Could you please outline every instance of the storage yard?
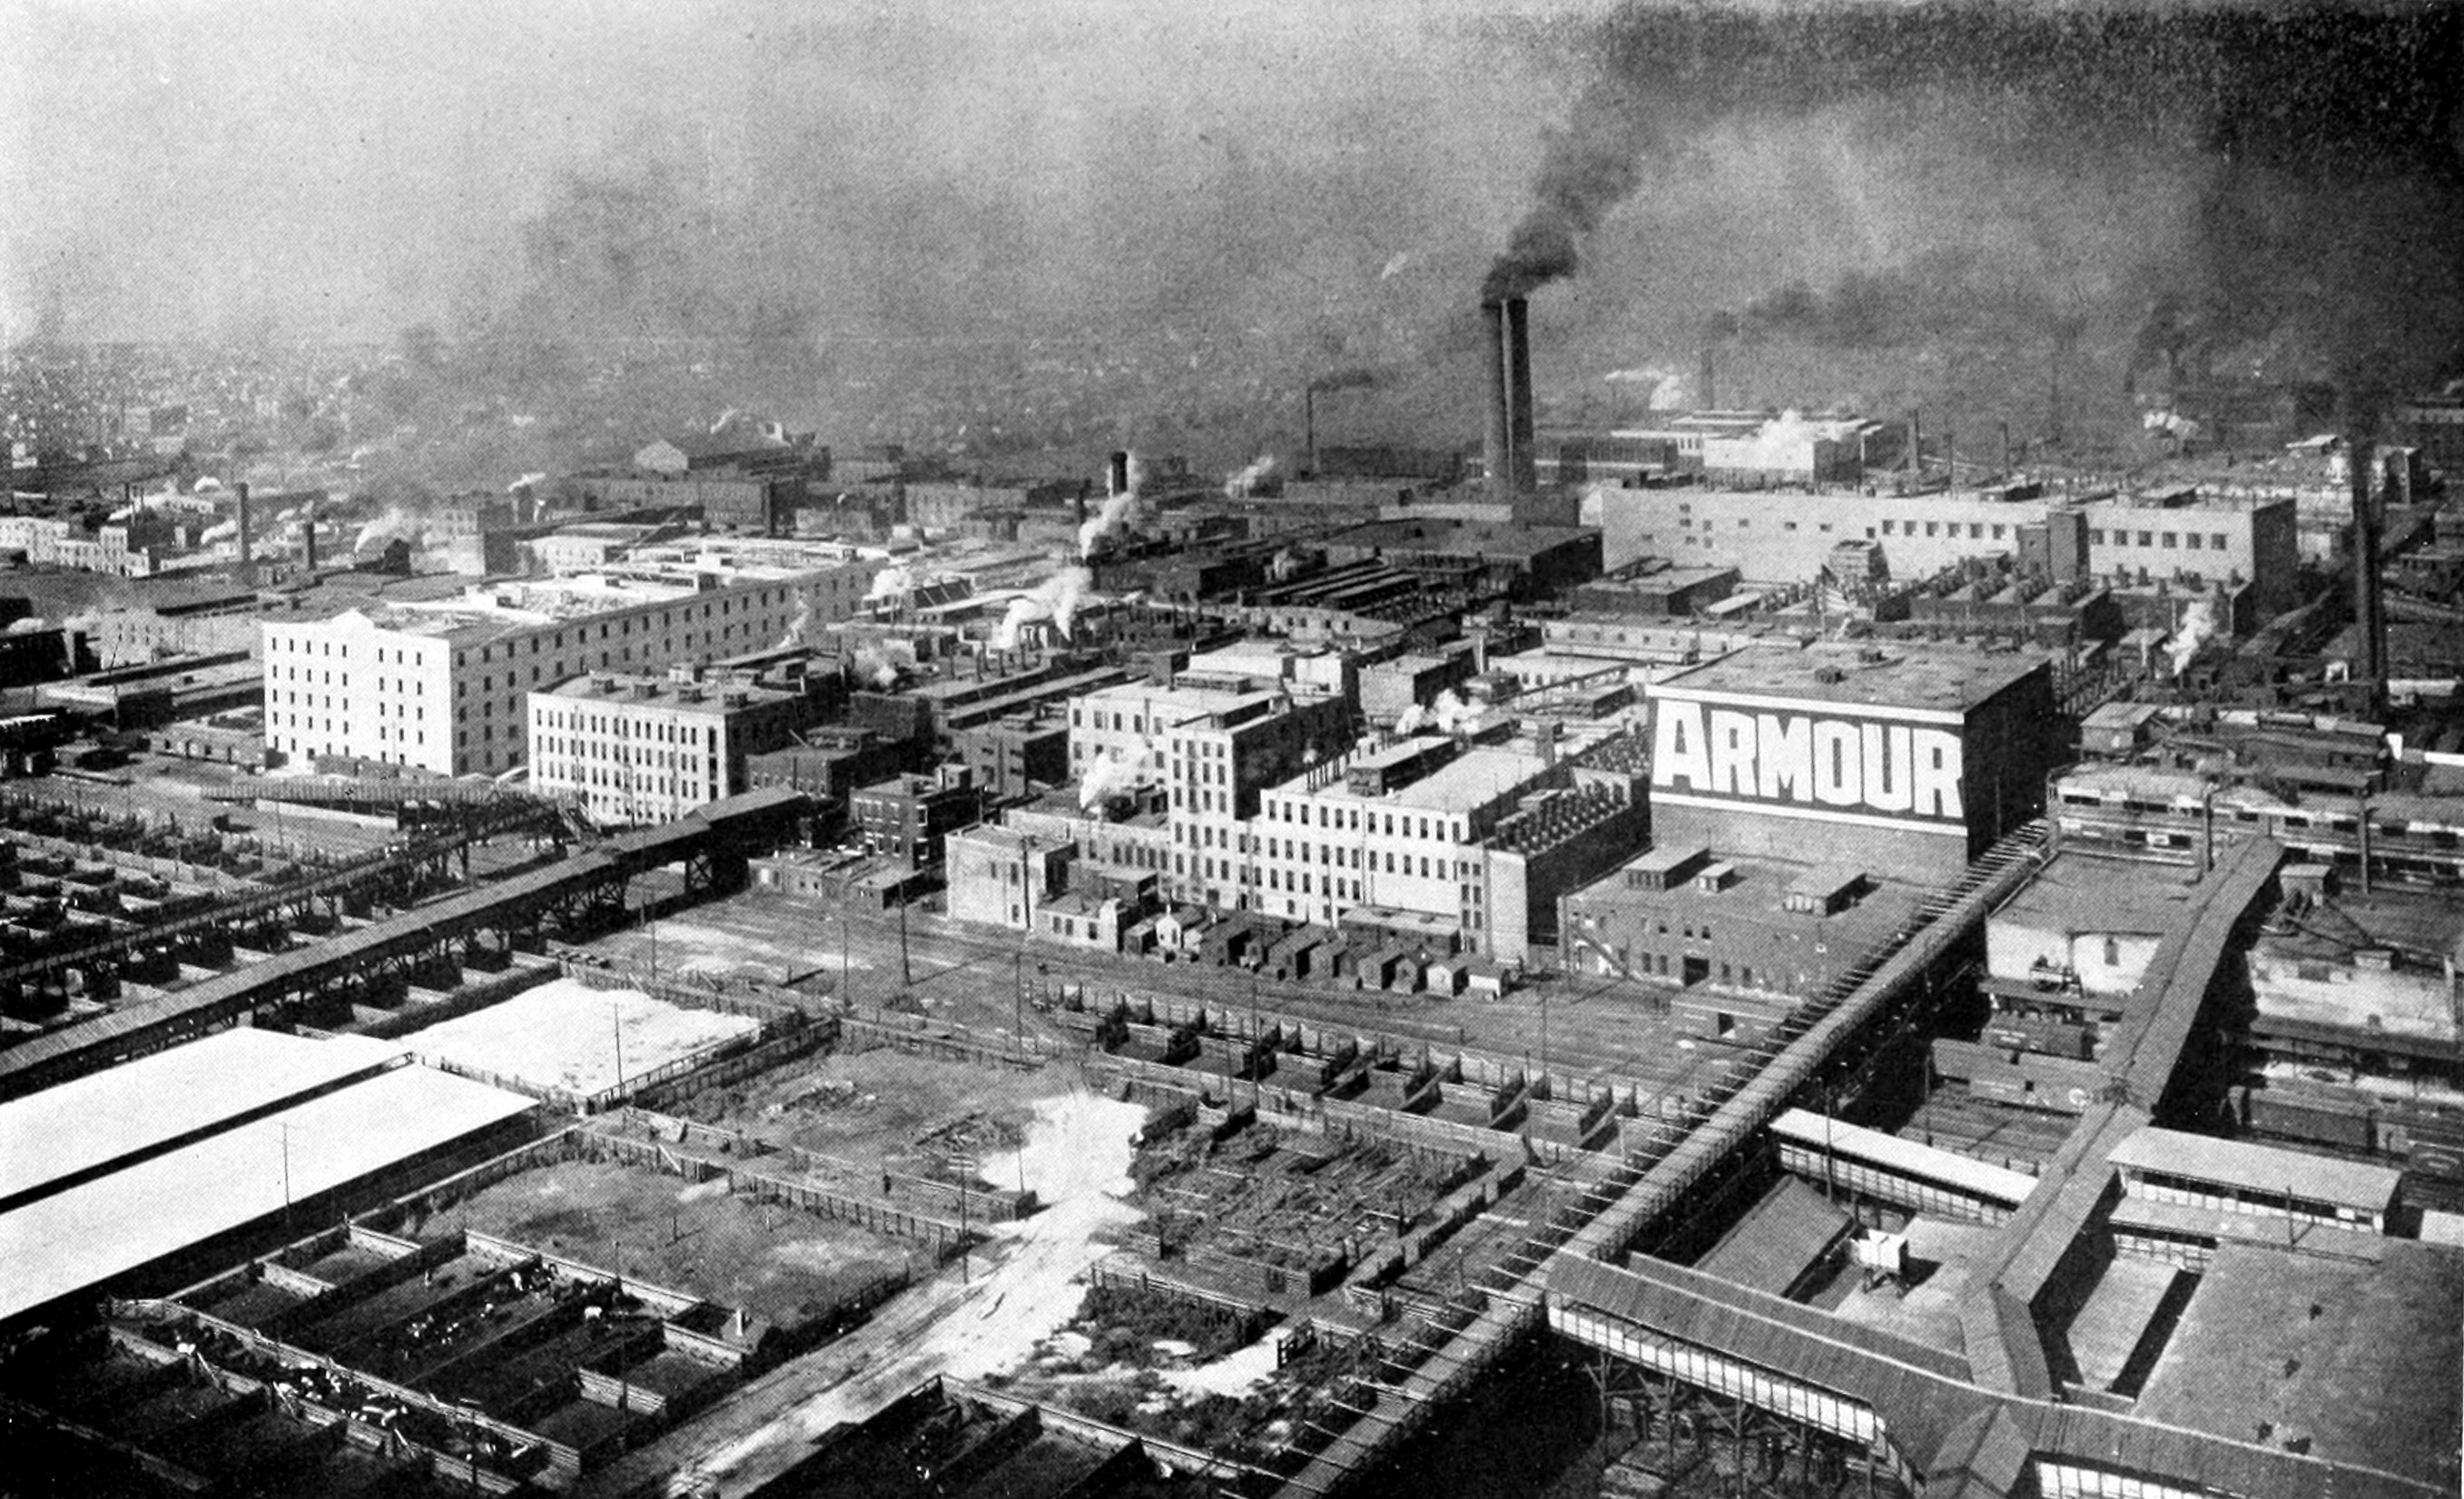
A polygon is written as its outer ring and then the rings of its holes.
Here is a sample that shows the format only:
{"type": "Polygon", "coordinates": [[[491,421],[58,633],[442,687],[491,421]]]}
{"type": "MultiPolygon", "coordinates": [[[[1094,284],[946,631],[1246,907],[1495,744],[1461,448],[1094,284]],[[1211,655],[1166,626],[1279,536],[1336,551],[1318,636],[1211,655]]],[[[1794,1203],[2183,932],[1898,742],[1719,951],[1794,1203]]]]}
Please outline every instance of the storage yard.
{"type": "Polygon", "coordinates": [[[631,988],[589,986],[575,979],[559,978],[489,1007],[408,1033],[402,1044],[417,1053],[460,1069],[473,1069],[581,1095],[591,1095],[715,1047],[751,1037],[761,1027],[754,1019],[712,1010],[682,1008],[631,988]]]}

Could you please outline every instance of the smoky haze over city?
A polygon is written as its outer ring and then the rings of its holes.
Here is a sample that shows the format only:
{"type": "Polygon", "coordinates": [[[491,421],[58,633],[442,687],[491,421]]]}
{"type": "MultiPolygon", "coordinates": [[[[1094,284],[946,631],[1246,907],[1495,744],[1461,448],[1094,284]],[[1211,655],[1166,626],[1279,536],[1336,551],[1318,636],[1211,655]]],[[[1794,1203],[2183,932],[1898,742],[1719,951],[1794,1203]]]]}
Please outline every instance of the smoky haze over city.
{"type": "Polygon", "coordinates": [[[1080,412],[919,411],[948,434],[1087,448],[1168,437],[1220,464],[1294,438],[1295,389],[1317,370],[1361,365],[1386,377],[1335,410],[1354,436],[1441,441],[1473,416],[1469,309],[1485,278],[1553,283],[1536,301],[1543,416],[1606,415],[1636,389],[1613,371],[1698,372],[1705,345],[1735,400],[1899,409],[2089,441],[2129,421],[2135,382],[2166,366],[2301,386],[2366,365],[2406,381],[2450,373],[2459,336],[2457,20],[2436,7],[1522,6],[1224,7],[1200,17],[1101,3],[907,12],[867,8],[458,8],[18,6],[8,106],[14,141],[0,319],[11,339],[413,342],[446,382],[544,404],[605,340],[695,339],[730,352],[726,387],[645,392],[682,417],[743,404],[859,430],[1048,339],[1174,364],[1179,408],[1080,412]]]}
{"type": "Polygon", "coordinates": [[[2411,0],[0,0],[0,1499],[2454,1499],[2464,1471],[2464,4],[2411,0]]]}

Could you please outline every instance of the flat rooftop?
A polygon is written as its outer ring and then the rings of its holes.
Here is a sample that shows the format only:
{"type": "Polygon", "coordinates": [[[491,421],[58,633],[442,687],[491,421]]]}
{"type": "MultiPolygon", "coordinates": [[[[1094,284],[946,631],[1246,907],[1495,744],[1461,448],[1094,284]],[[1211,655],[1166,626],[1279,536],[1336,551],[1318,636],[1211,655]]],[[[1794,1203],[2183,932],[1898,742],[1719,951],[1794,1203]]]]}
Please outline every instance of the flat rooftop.
{"type": "Polygon", "coordinates": [[[2054,858],[1988,918],[1991,922],[2037,931],[2167,934],[2195,919],[2203,906],[2204,887],[2189,880],[2182,867],[2064,855],[2054,858]]]}
{"type": "Polygon", "coordinates": [[[2146,1126],[2121,1142],[2107,1157],[2115,1169],[2157,1173],[2275,1195],[2290,1194],[2309,1200],[2385,1212],[2395,1201],[2402,1173],[2388,1166],[2320,1156],[2277,1146],[2221,1138],[2146,1126]]]}
{"type": "Polygon", "coordinates": [[[353,1036],[319,1040],[239,1026],[44,1090],[0,1106],[0,1202],[11,1200],[238,1119],[387,1065],[404,1054],[403,1047],[353,1036]]]}
{"type": "Polygon", "coordinates": [[[421,1067],[403,1067],[42,1199],[0,1217],[0,1323],[262,1219],[522,1114],[537,1105],[528,1097],[421,1067]]]}
{"type": "Polygon", "coordinates": [[[1085,704],[1124,712],[1143,712],[1150,720],[1150,733],[1157,720],[1166,726],[1230,713],[1282,695],[1275,692],[1243,692],[1177,685],[1165,687],[1145,683],[1126,683],[1095,689],[1083,694],[1085,704]]]}
{"type": "Polygon", "coordinates": [[[2151,1421],[2275,1446],[2305,1444],[2314,1456],[2395,1472],[2453,1494],[2458,1482],[2459,1417],[2454,1382],[2464,1345],[2464,1254],[2444,1246],[2391,1241],[2385,1258],[2373,1265],[2232,1243],[2219,1247],[2141,1392],[2135,1414],[2151,1421]]]}
{"type": "Polygon", "coordinates": [[[676,680],[663,673],[606,674],[576,676],[549,689],[534,690],[533,696],[648,705],[717,716],[745,707],[795,701],[801,694],[749,683],[720,679],[695,681],[676,680]],[[742,701],[730,706],[722,695],[738,695],[742,701]],[[602,689],[599,678],[606,678],[612,685],[602,689]]]}
{"type": "Polygon", "coordinates": [[[1859,707],[1917,708],[1957,712],[1972,708],[2034,673],[2048,671],[2045,657],[2022,652],[1988,652],[1895,641],[1878,647],[1874,643],[1758,646],[1667,676],[1646,690],[1654,697],[1734,694],[1753,699],[1785,698],[1859,707]]]}
{"type": "Polygon", "coordinates": [[[383,628],[429,635],[451,635],[466,631],[502,632],[582,619],[639,606],[691,601],[702,591],[704,578],[715,579],[718,586],[791,582],[820,571],[819,567],[651,565],[637,561],[620,568],[556,577],[534,577],[472,584],[448,596],[410,599],[390,594],[357,606],[371,623],[383,628]]]}
{"type": "MultiPolygon", "coordinates": [[[[1289,795],[1309,795],[1322,802],[1353,802],[1451,814],[1467,812],[1491,804],[1529,783],[1547,770],[1550,762],[1535,755],[1489,747],[1474,747],[1423,777],[1381,795],[1363,796],[1352,790],[1347,781],[1339,778],[1311,792],[1306,776],[1287,783],[1277,789],[1289,795]]],[[[1428,747],[1420,739],[1406,740],[1367,762],[1377,763],[1405,759],[1428,747]]]]}

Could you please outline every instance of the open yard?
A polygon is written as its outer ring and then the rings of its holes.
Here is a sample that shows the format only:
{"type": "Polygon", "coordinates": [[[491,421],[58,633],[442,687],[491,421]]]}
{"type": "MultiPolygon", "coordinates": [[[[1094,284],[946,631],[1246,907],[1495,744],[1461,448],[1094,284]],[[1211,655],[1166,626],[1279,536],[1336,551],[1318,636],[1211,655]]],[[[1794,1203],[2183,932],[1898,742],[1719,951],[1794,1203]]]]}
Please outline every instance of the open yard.
{"type": "Polygon", "coordinates": [[[456,1229],[485,1232],[737,1308],[781,1327],[798,1326],[884,1278],[906,1272],[912,1248],[904,1242],[783,1205],[757,1203],[728,1195],[719,1181],[692,1185],[680,1179],[611,1162],[567,1160],[522,1172],[404,1227],[425,1238],[456,1229]]]}
{"type": "Polygon", "coordinates": [[[632,989],[596,989],[571,979],[557,979],[489,1007],[410,1033],[402,1043],[417,1053],[459,1066],[583,1094],[596,1092],[728,1040],[753,1035],[759,1023],[743,1016],[671,1004],[632,989]]]}

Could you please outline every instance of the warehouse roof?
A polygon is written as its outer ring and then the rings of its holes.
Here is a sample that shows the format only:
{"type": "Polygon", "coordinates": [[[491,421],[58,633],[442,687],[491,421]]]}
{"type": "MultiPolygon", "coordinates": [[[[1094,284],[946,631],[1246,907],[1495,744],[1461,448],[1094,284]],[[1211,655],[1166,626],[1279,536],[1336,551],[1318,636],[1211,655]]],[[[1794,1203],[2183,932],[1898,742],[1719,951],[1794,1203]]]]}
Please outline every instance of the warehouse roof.
{"type": "Polygon", "coordinates": [[[1947,1151],[1799,1109],[1791,1109],[1771,1121],[1771,1133],[1787,1140],[1881,1167],[1885,1170],[1965,1191],[2012,1207],[2025,1201],[2037,1185],[2034,1177],[1947,1151]]]}
{"type": "Polygon", "coordinates": [[[10,1271],[0,1282],[0,1323],[224,1234],[521,1114],[536,1105],[527,1097],[419,1067],[404,1067],[0,1215],[0,1261],[10,1271]]]}
{"type": "Polygon", "coordinates": [[[2148,1126],[2118,1144],[2109,1157],[2113,1166],[2125,1171],[2152,1172],[2262,1193],[2289,1193],[2305,1199],[2382,1212],[2393,1204],[2402,1172],[2390,1167],[2321,1157],[2253,1142],[2224,1139],[2148,1126]]]}
{"type": "Polygon", "coordinates": [[[2029,676],[2047,670],[2045,657],[2022,652],[1994,652],[1896,642],[1882,650],[1866,644],[1795,646],[1751,648],[1669,675],[1646,689],[1651,696],[1737,694],[1754,699],[1793,699],[1848,706],[1960,711],[1976,706],[2029,676]]]}
{"type": "Polygon", "coordinates": [[[111,1163],[170,1147],[386,1066],[404,1054],[401,1047],[355,1036],[321,1041],[243,1026],[125,1063],[0,1106],[0,1204],[53,1191],[111,1163]]]}

